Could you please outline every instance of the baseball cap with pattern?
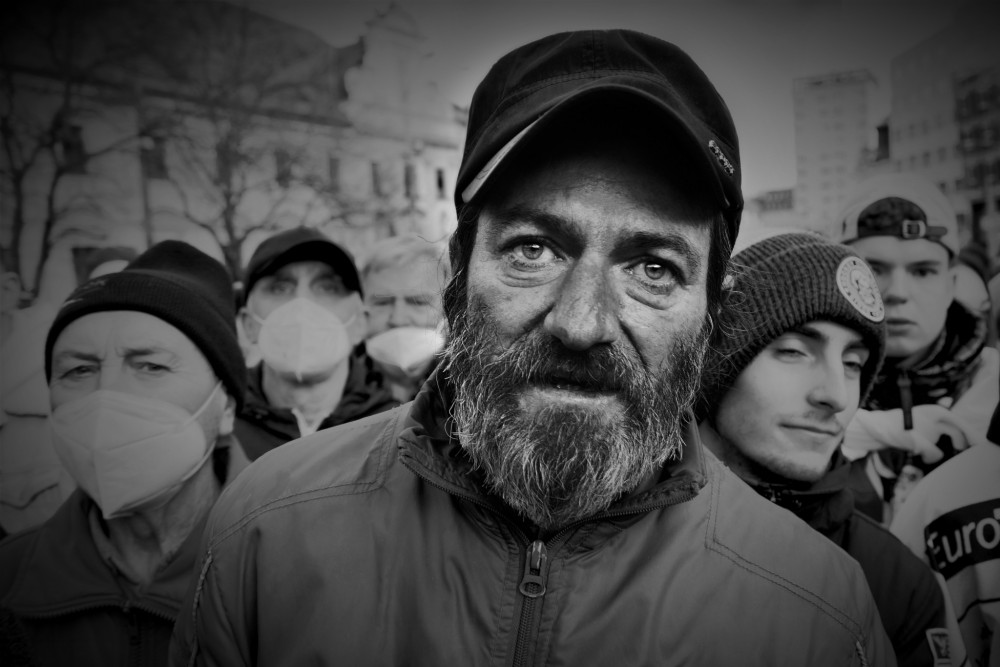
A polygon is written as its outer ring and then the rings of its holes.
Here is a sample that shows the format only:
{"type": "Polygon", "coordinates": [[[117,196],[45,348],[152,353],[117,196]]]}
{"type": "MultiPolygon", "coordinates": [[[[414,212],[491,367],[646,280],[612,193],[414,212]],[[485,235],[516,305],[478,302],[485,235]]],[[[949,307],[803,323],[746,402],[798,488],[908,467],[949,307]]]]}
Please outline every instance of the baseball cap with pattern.
{"type": "MultiPolygon", "coordinates": [[[[514,49],[497,61],[475,91],[470,109],[466,145],[456,185],[455,201],[458,211],[475,200],[493,174],[532,138],[540,135],[555,117],[598,96],[617,95],[645,101],[662,113],[664,125],[676,128],[678,141],[687,144],[686,153],[700,159],[711,176],[706,184],[718,200],[731,242],[737,236],[743,205],[738,139],[728,108],[701,68],[679,47],[657,38],[631,30],[589,30],[554,34],[514,49]]],[[[629,123],[629,117],[622,117],[621,123],[629,123]]]]}

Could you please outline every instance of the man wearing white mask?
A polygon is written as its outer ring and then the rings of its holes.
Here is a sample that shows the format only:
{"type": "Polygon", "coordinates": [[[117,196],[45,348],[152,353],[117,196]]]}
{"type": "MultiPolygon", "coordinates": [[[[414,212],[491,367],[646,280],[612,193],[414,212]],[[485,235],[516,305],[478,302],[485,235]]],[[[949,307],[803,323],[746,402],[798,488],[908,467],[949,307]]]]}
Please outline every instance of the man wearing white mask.
{"type": "Polygon", "coordinates": [[[165,664],[169,638],[191,576],[204,521],[222,489],[248,463],[232,436],[235,413],[242,402],[247,377],[236,337],[234,304],[228,272],[220,263],[190,245],[167,240],[150,248],[122,271],[90,280],[75,290],[60,309],[45,339],[45,367],[51,410],[49,421],[53,447],[79,488],[42,526],[13,535],[0,544],[0,643],[32,665],[94,665],[165,664]]]}
{"type": "Polygon", "coordinates": [[[435,366],[444,342],[441,326],[444,316],[442,306],[442,291],[451,274],[444,242],[432,243],[413,233],[383,239],[372,246],[362,272],[368,318],[367,351],[382,371],[396,399],[404,403],[412,399],[435,366]]]}
{"type": "Polygon", "coordinates": [[[398,404],[362,344],[366,328],[360,280],[352,257],[317,229],[298,227],[275,234],[261,243],[249,261],[244,280],[245,303],[239,315],[248,340],[257,346],[262,362],[249,369],[247,404],[237,417],[236,432],[244,451],[251,460],[286,442],[332,426],[352,421],[390,408],[398,404]]]}

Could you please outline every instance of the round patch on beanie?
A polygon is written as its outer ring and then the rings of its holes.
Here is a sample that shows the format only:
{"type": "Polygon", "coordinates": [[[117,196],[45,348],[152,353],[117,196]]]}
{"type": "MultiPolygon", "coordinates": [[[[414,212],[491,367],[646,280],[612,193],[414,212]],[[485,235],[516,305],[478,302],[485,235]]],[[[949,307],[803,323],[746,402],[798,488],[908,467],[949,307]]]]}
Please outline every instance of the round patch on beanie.
{"type": "Polygon", "coordinates": [[[837,284],[840,291],[850,304],[865,317],[874,322],[881,322],[884,318],[884,307],[875,277],[870,268],[863,260],[857,257],[851,256],[843,259],[837,270],[837,284]]]}

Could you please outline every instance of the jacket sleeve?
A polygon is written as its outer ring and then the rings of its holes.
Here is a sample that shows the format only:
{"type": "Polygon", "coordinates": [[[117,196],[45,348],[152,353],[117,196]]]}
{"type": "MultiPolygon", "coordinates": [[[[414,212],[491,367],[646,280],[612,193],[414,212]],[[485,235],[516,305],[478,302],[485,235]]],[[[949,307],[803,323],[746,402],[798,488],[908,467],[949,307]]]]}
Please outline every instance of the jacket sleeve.
{"type": "Polygon", "coordinates": [[[981,352],[979,366],[974,374],[971,386],[955,401],[951,408],[970,446],[982,444],[987,441],[987,433],[994,410],[1000,400],[1000,351],[987,346],[981,352]]]}
{"type": "Polygon", "coordinates": [[[248,576],[247,564],[255,561],[254,546],[246,537],[253,531],[244,527],[233,528],[224,494],[212,512],[203,541],[202,557],[174,629],[169,656],[170,667],[256,665],[255,645],[255,593],[253,576],[248,576]]]}
{"type": "MultiPolygon", "coordinates": [[[[868,599],[867,610],[863,632],[863,637],[855,644],[861,667],[896,667],[897,659],[890,640],[885,631],[870,591],[868,591],[868,599]]],[[[862,584],[865,584],[862,575],[862,584]]]]}

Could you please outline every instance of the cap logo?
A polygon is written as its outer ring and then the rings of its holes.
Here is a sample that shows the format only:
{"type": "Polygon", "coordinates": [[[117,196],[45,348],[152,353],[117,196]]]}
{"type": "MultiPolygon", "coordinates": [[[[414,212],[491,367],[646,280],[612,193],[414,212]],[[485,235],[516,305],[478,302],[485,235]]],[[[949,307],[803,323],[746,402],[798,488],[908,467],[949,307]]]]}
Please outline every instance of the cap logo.
{"type": "Polygon", "coordinates": [[[734,174],[735,170],[732,164],[715,141],[716,140],[709,140],[708,146],[726,173],[731,176],[734,174]]]}
{"type": "Polygon", "coordinates": [[[884,318],[884,307],[875,276],[868,265],[858,257],[851,256],[845,258],[838,267],[836,278],[838,288],[847,301],[862,315],[873,322],[881,322],[884,318]]]}

